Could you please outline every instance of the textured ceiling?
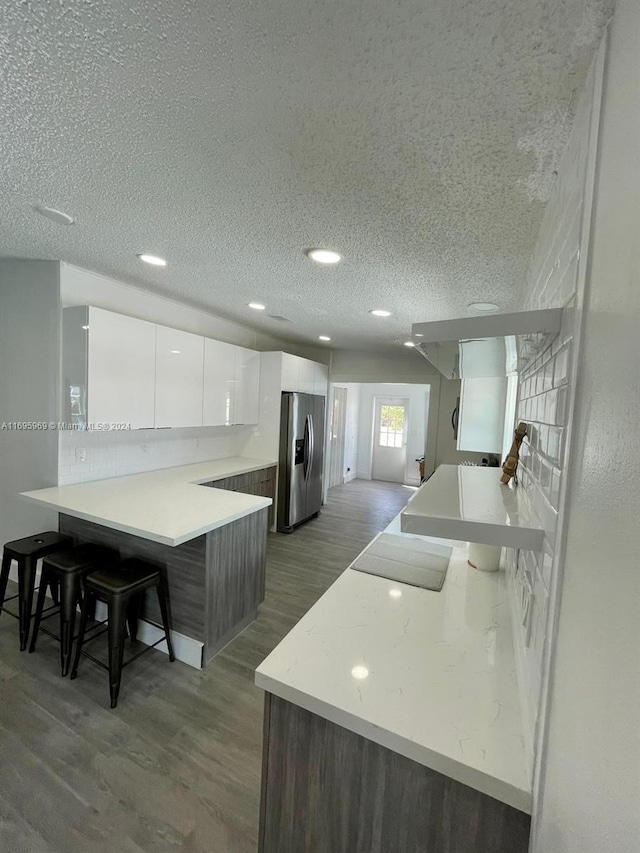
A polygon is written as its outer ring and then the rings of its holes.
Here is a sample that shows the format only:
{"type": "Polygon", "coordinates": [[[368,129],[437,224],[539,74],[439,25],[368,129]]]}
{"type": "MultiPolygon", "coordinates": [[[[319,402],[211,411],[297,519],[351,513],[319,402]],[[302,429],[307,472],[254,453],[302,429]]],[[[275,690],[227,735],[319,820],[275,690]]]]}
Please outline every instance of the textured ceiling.
{"type": "Polygon", "coordinates": [[[383,347],[405,341],[412,322],[466,315],[469,301],[496,301],[503,311],[517,309],[529,257],[571,120],[571,108],[614,0],[372,0],[365,4],[331,0],[242,0],[138,3],[98,0],[6,0],[0,10],[0,194],[3,204],[0,232],[0,254],[61,259],[127,280],[237,321],[293,339],[313,341],[327,333],[336,347],[383,347]],[[335,247],[345,255],[338,267],[320,268],[303,257],[303,247],[335,247]],[[64,228],[34,214],[33,204],[55,206],[77,217],[77,224],[64,228]],[[170,261],[166,269],[147,268],[134,257],[138,251],[157,252],[170,261]],[[378,306],[394,312],[387,321],[371,317],[367,311],[378,306]],[[245,306],[251,299],[264,302],[269,310],[260,316],[245,306]],[[266,315],[289,317],[290,324],[266,315]]]}

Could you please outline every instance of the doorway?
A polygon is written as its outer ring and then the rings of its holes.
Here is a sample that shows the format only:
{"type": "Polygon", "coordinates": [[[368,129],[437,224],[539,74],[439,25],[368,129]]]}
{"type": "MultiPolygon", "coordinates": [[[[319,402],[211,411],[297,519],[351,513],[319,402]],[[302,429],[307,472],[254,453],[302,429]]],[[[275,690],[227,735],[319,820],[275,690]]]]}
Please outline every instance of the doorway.
{"type": "Polygon", "coordinates": [[[406,476],[407,452],[407,431],[409,415],[409,398],[389,398],[375,397],[373,430],[372,479],[393,482],[404,483],[406,476]]]}

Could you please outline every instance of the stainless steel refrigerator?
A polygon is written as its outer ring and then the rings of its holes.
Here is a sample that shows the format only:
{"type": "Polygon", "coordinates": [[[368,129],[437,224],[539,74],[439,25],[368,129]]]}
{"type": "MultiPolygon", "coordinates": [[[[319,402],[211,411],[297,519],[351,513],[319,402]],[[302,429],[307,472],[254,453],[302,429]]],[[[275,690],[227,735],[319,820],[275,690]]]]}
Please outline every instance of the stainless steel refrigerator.
{"type": "Polygon", "coordinates": [[[318,514],[322,500],[322,479],[324,440],[324,400],[323,396],[292,392],[283,392],[282,397],[279,466],[277,531],[289,533],[302,522],[318,514]]]}

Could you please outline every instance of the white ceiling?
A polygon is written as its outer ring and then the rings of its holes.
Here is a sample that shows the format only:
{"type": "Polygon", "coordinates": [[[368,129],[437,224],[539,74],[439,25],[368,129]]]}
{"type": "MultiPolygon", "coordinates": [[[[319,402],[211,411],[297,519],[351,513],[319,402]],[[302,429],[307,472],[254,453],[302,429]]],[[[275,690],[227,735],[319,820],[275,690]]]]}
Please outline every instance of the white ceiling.
{"type": "Polygon", "coordinates": [[[412,322],[466,315],[469,301],[496,301],[504,311],[518,309],[529,257],[571,120],[571,108],[614,0],[369,0],[368,4],[333,0],[162,0],[152,3],[87,0],[35,0],[2,4],[0,15],[0,196],[3,201],[0,254],[61,259],[129,281],[237,321],[296,340],[316,341],[319,334],[330,334],[333,347],[394,347],[406,339],[412,322]],[[344,254],[344,262],[330,269],[311,264],[301,253],[308,246],[331,246],[344,254]],[[78,218],[71,228],[55,225],[31,211],[37,203],[58,207],[78,218]],[[157,252],[170,261],[165,270],[146,267],[134,257],[140,251],[157,252]],[[394,312],[387,321],[371,317],[367,311],[380,306],[394,312]],[[245,306],[252,299],[264,302],[269,310],[260,316],[245,306]]]}

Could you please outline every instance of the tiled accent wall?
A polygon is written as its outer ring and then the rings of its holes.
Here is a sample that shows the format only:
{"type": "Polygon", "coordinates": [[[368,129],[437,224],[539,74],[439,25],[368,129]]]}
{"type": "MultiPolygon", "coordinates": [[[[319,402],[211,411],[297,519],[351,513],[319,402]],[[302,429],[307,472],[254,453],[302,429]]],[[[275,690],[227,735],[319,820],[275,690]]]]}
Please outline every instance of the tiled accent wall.
{"type": "Polygon", "coordinates": [[[559,515],[562,511],[563,486],[567,475],[568,444],[567,437],[574,390],[572,363],[577,356],[577,321],[584,291],[584,270],[580,263],[581,256],[586,256],[586,231],[592,188],[588,172],[595,84],[595,61],[578,105],[571,135],[559,170],[555,192],[547,207],[530,267],[528,278],[527,309],[564,308],[561,333],[520,370],[517,419],[529,423],[529,433],[522,445],[519,478],[545,528],[545,542],[542,552],[507,551],[507,572],[517,628],[515,640],[524,702],[532,743],[535,735],[544,669],[544,658],[553,601],[553,577],[559,566],[559,515]]]}
{"type": "Polygon", "coordinates": [[[190,428],[163,430],[139,430],[116,432],[61,432],[59,436],[59,485],[95,480],[238,455],[252,427],[224,427],[190,428]],[[83,450],[86,457],[84,461],[79,461],[83,450]]]}

